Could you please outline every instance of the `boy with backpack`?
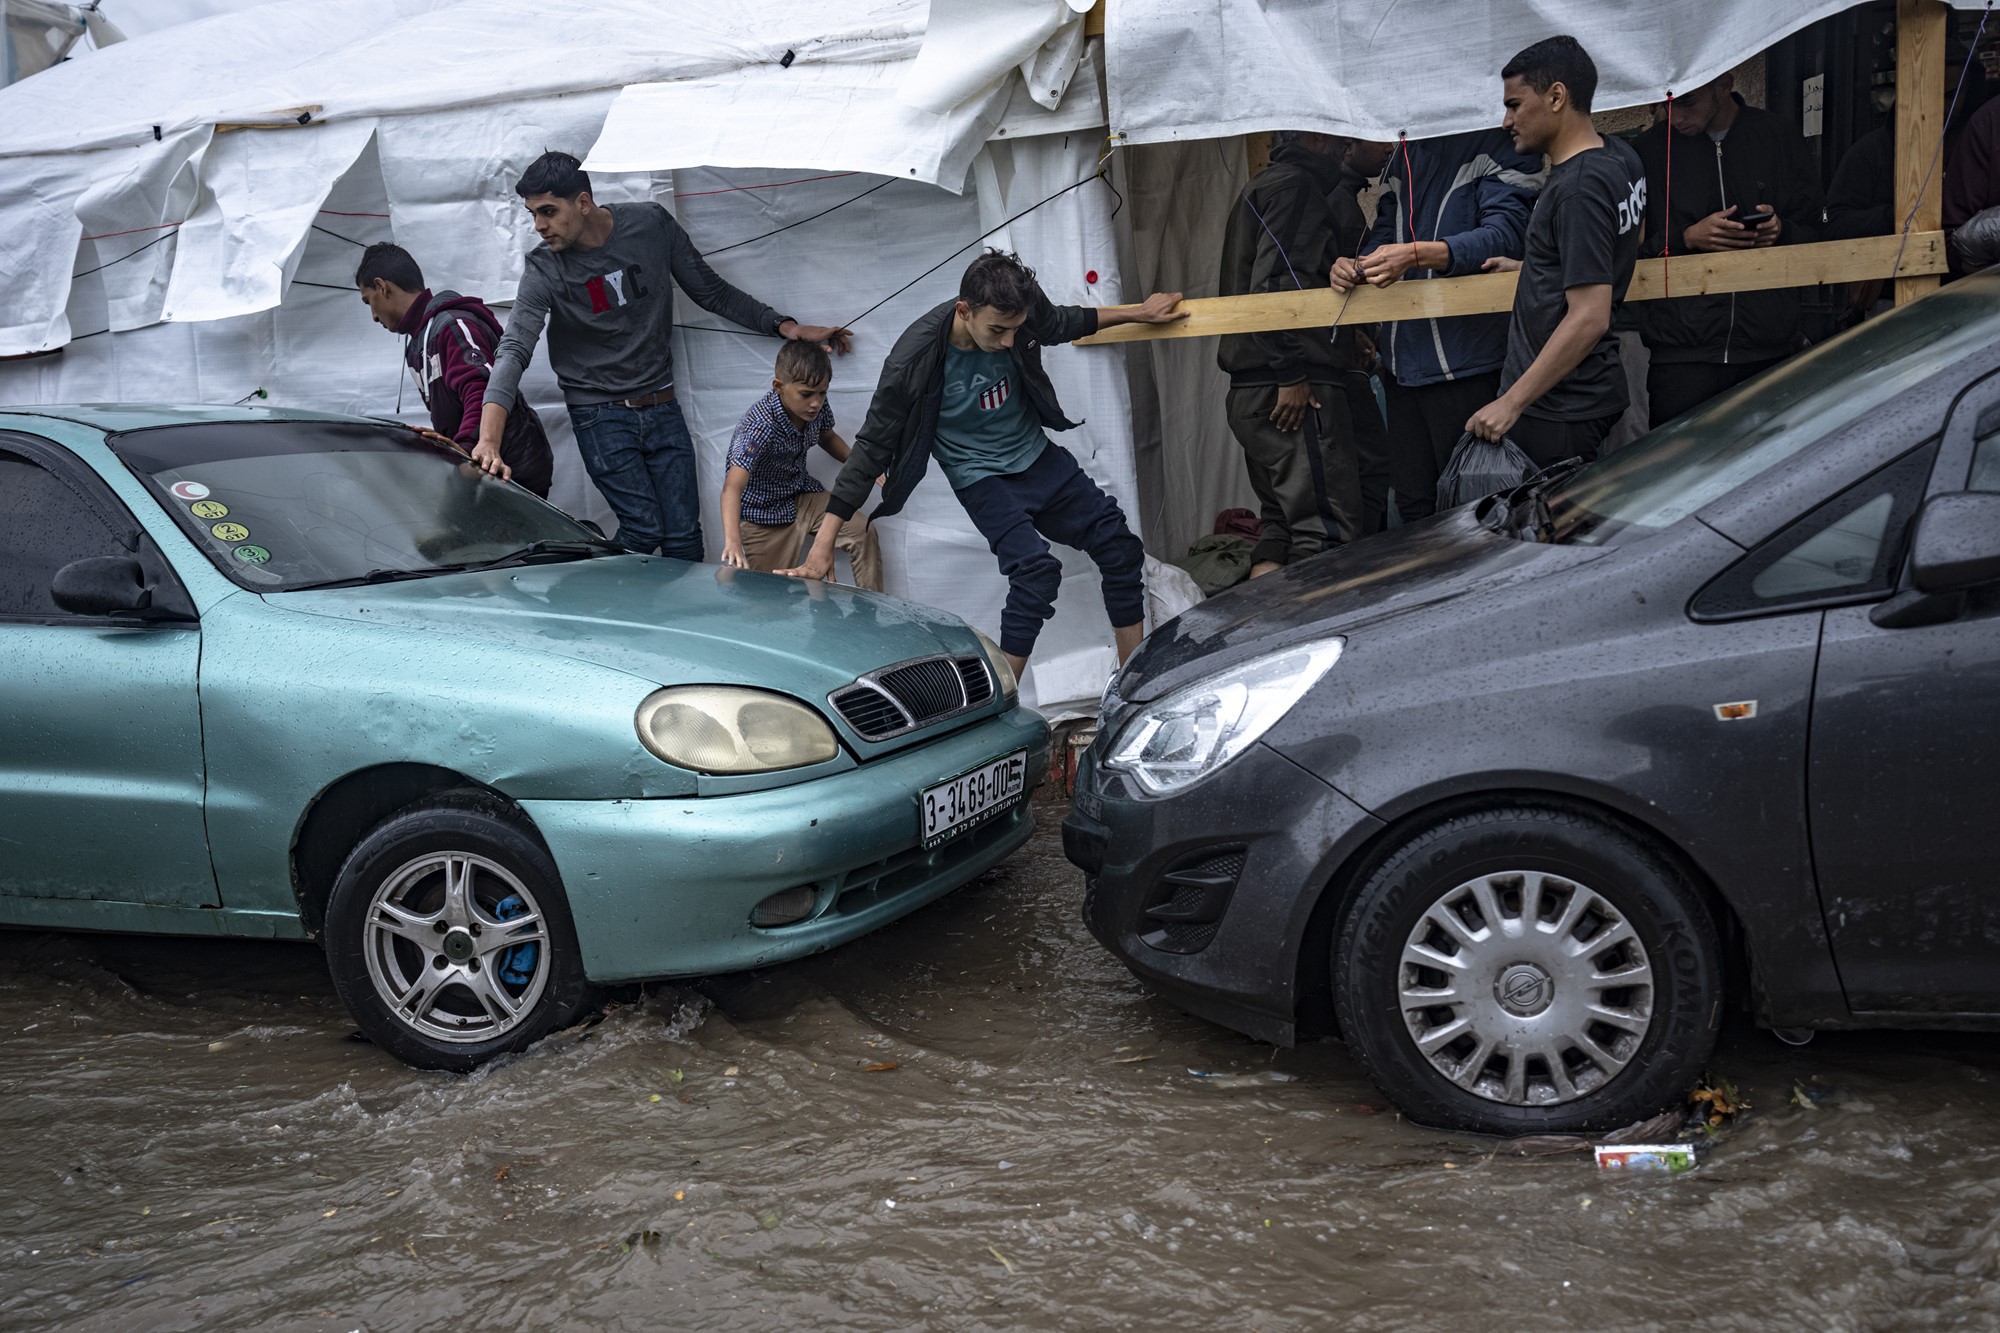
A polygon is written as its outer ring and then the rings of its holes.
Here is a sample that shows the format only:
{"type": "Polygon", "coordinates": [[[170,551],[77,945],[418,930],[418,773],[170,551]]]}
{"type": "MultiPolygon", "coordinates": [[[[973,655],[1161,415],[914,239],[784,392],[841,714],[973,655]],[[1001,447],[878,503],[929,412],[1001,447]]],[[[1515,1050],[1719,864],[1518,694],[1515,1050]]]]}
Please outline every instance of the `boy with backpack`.
{"type": "Polygon", "coordinates": [[[491,473],[513,481],[546,500],[552,479],[553,463],[550,446],[540,420],[532,410],[511,413],[498,449],[498,469],[485,465],[478,442],[483,400],[502,327],[482,301],[446,290],[434,293],[425,286],[421,269],[407,251],[389,242],[367,247],[354,279],[374,320],[388,330],[405,335],[405,363],[415,376],[437,433],[451,439],[491,473]]]}

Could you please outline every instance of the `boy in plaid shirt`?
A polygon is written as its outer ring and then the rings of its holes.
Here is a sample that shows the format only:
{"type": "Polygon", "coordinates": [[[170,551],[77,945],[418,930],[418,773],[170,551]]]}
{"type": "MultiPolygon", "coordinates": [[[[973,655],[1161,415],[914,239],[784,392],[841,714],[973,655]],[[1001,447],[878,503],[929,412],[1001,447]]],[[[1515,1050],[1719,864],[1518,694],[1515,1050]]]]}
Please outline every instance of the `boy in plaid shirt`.
{"type": "MultiPolygon", "coordinates": [[[[723,564],[770,573],[794,565],[802,543],[811,538],[826,511],[828,498],[823,486],[806,470],[806,455],[816,444],[844,463],[850,447],[836,432],[827,397],[832,370],[827,352],[816,342],[787,341],[779,349],[771,390],[745,413],[732,435],[720,508],[724,539],[723,564]]],[[[835,548],[848,553],[858,587],[878,591],[883,587],[878,538],[859,512],[840,527],[835,548]]]]}

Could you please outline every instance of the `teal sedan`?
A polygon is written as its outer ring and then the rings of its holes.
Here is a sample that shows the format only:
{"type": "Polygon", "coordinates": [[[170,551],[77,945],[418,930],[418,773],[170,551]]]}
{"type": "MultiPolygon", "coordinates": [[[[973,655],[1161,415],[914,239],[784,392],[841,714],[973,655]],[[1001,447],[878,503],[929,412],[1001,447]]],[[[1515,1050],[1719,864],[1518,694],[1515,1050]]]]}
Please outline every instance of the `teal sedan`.
{"type": "Polygon", "coordinates": [[[586,1012],[600,984],[745,969],[818,952],[887,923],[986,871],[1030,836],[1029,788],[1046,768],[1049,740],[995,645],[947,613],[856,590],[630,553],[520,488],[481,477],[456,453],[394,424],[302,412],[91,405],[0,411],[0,926],[320,940],[342,999],[374,1042],[414,1065],[461,1070],[528,1044],[586,1012]]]}

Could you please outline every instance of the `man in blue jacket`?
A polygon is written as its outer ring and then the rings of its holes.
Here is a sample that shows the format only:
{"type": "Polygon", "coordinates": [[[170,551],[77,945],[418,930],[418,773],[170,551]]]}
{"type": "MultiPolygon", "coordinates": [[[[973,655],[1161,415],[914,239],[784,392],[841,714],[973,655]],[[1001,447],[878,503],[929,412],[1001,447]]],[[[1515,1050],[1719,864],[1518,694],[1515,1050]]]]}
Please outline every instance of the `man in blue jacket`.
{"type": "MultiPolygon", "coordinates": [[[[1337,260],[1331,275],[1332,288],[1346,292],[1363,280],[1382,288],[1405,278],[1422,279],[1480,273],[1489,259],[1522,257],[1526,226],[1545,172],[1541,161],[1516,151],[1506,130],[1491,129],[1396,145],[1391,153],[1372,230],[1360,259],[1337,260]]],[[[1506,356],[1509,316],[1498,313],[1399,322],[1389,326],[1384,346],[1393,489],[1399,515],[1405,522],[1433,514],[1438,478],[1471,415],[1498,396],[1500,371],[1506,356]]]]}

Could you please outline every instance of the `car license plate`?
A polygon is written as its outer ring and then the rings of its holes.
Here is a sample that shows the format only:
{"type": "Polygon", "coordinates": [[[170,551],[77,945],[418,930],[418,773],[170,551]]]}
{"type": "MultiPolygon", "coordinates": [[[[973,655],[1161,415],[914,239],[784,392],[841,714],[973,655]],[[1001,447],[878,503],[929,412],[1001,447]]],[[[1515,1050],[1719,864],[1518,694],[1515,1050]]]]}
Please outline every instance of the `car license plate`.
{"type": "Polygon", "coordinates": [[[923,790],[919,796],[923,828],[923,848],[936,847],[1012,805],[1025,789],[1026,750],[1021,750],[923,790]]]}

